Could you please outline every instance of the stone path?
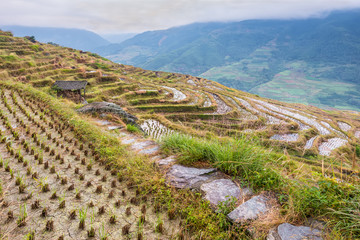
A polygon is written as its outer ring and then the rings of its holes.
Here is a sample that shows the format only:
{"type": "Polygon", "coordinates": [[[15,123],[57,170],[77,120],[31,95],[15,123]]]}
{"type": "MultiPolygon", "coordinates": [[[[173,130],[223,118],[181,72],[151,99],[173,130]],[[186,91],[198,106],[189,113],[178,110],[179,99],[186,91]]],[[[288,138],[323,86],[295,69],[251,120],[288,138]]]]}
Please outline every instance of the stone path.
{"type": "MultiPolygon", "coordinates": [[[[270,203],[271,197],[263,193],[255,196],[251,189],[241,187],[235,182],[229,179],[229,177],[214,168],[200,168],[186,167],[176,163],[176,156],[164,156],[160,154],[160,145],[153,140],[145,139],[141,136],[128,132],[124,129],[117,129],[119,140],[124,144],[129,145],[130,149],[140,154],[151,156],[151,158],[160,168],[164,169],[167,184],[179,188],[186,188],[201,192],[203,193],[203,198],[209,201],[214,210],[217,211],[220,204],[226,204],[233,200],[239,204],[227,215],[228,219],[236,223],[245,224],[257,219],[261,216],[270,212],[270,209],[274,209],[274,206],[270,203]]],[[[307,237],[316,237],[311,239],[321,239],[320,230],[304,226],[295,226],[285,223],[278,226],[277,228],[270,231],[267,239],[279,239],[283,240],[288,239],[303,239],[307,237]]],[[[110,131],[108,125],[117,125],[110,122],[96,120],[97,124],[105,130],[110,131]]]]}

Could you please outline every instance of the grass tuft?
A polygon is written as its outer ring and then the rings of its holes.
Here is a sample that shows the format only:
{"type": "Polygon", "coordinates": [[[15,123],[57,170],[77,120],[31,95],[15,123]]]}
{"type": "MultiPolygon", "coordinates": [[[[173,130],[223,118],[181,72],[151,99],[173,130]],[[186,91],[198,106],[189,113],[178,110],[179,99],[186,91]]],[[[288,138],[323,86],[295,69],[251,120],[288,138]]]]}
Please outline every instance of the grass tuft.
{"type": "Polygon", "coordinates": [[[163,150],[177,154],[180,154],[180,162],[186,165],[191,165],[197,162],[209,162],[215,167],[223,171],[232,175],[239,176],[246,180],[257,188],[267,190],[281,189],[283,186],[283,177],[272,167],[278,164],[280,160],[277,155],[262,147],[255,141],[243,137],[233,140],[226,140],[222,141],[215,139],[210,140],[206,139],[201,139],[187,135],[175,133],[164,138],[162,145],[163,150]]]}

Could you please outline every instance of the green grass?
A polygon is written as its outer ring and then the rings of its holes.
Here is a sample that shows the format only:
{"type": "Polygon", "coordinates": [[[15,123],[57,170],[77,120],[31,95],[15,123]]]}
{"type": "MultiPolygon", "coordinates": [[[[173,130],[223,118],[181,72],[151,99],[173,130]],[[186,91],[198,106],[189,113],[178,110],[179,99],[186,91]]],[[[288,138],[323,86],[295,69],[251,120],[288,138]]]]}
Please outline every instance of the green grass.
{"type": "Polygon", "coordinates": [[[11,62],[17,61],[20,59],[15,55],[0,55],[0,58],[4,59],[3,60],[11,62]]]}
{"type": "Polygon", "coordinates": [[[135,126],[131,124],[127,124],[126,126],[126,130],[129,132],[134,133],[139,133],[142,131],[140,129],[135,126]]]}
{"type": "Polygon", "coordinates": [[[329,220],[329,226],[333,227],[333,234],[343,234],[342,236],[346,238],[359,231],[358,216],[352,218],[346,213],[356,214],[360,213],[360,204],[358,204],[360,197],[359,185],[340,182],[333,178],[324,177],[319,174],[314,172],[313,178],[318,180],[289,178],[287,175],[280,173],[291,169],[291,160],[284,155],[275,152],[271,152],[260,146],[256,140],[248,139],[243,137],[233,140],[202,139],[180,134],[173,134],[163,139],[162,148],[166,151],[179,155],[180,163],[191,165],[196,165],[196,162],[207,162],[222,171],[227,173],[242,182],[252,186],[256,191],[269,190],[275,192],[282,207],[282,212],[288,219],[292,219],[298,221],[310,217],[317,217],[321,216],[325,219],[329,220]],[[348,231],[341,232],[346,226],[348,231]]]}
{"type": "Polygon", "coordinates": [[[281,159],[277,154],[274,154],[259,145],[256,141],[247,139],[243,137],[230,141],[221,142],[215,139],[211,140],[195,138],[187,135],[179,134],[172,134],[165,138],[164,137],[162,148],[175,153],[181,153],[181,163],[189,165],[199,161],[207,161],[211,163],[216,167],[222,171],[236,176],[240,176],[251,184],[257,189],[272,190],[280,189],[283,185],[283,179],[276,169],[271,168],[271,166],[278,165],[281,159]]]}

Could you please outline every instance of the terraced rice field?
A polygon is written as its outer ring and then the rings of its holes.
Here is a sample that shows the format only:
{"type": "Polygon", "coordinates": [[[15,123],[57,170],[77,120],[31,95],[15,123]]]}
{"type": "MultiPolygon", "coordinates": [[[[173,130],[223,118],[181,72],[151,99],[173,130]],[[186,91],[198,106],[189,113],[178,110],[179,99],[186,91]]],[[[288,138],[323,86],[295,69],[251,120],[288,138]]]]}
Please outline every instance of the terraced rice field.
{"type": "Polygon", "coordinates": [[[169,129],[159,122],[155,120],[149,119],[147,119],[140,125],[142,129],[143,129],[145,133],[155,139],[159,140],[164,137],[174,132],[174,131],[169,129]]]}
{"type": "MultiPolygon", "coordinates": [[[[170,129],[175,131],[204,137],[213,134],[220,137],[236,137],[244,135],[251,137],[260,137],[264,142],[287,148],[302,156],[309,151],[313,154],[318,155],[323,152],[319,147],[335,138],[341,139],[343,148],[351,148],[359,143],[359,133],[360,125],[358,112],[353,114],[337,111],[329,112],[310,106],[295,104],[289,104],[261,98],[257,96],[226,87],[214,82],[198,77],[173,73],[149,71],[125,65],[113,63],[94,54],[75,50],[37,43],[33,43],[22,38],[16,38],[3,34],[0,46],[0,80],[9,79],[29,84],[50,94],[55,95],[50,87],[57,80],[76,80],[89,82],[86,91],[86,101],[91,102],[109,101],[119,105],[129,112],[138,117],[140,121],[144,123],[143,128],[149,135],[157,139],[170,129]],[[299,136],[290,139],[284,136],[299,136]],[[155,120],[160,123],[151,122],[155,120]]],[[[338,143],[329,149],[331,156],[344,153],[351,159],[351,151],[343,151],[338,143]]],[[[292,78],[290,72],[283,72],[287,77],[292,78]]],[[[76,101],[77,106],[82,105],[76,101]]],[[[118,123],[124,125],[127,123],[118,123]]]]}
{"type": "Polygon", "coordinates": [[[69,125],[60,121],[57,115],[47,110],[46,104],[41,103],[20,92],[11,91],[7,89],[1,89],[0,110],[1,143],[0,178],[4,192],[0,200],[0,229],[2,237],[10,239],[22,239],[33,235],[37,239],[144,239],[169,239],[177,237],[180,231],[179,220],[174,216],[162,211],[154,200],[141,194],[140,190],[124,183],[122,175],[108,165],[104,165],[98,157],[92,144],[84,139],[79,139],[69,125]]]}

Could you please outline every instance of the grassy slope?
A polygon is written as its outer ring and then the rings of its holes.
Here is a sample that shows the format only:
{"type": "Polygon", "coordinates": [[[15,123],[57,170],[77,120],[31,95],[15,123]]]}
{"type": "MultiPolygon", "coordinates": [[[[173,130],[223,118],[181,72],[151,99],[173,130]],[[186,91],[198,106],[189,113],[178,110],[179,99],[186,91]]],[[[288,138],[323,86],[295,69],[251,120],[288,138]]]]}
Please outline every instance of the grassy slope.
{"type": "Polygon", "coordinates": [[[45,104],[50,112],[54,113],[60,117],[62,122],[68,122],[75,132],[78,138],[86,139],[96,147],[96,153],[100,156],[100,160],[112,165],[112,168],[125,177],[124,180],[129,185],[141,190],[143,195],[155,200],[160,203],[163,209],[171,209],[175,211],[175,214],[183,219],[184,234],[192,239],[199,239],[200,237],[204,239],[229,239],[231,236],[237,238],[246,238],[245,233],[241,231],[235,226],[231,226],[223,214],[214,214],[208,203],[201,199],[200,195],[187,190],[176,190],[165,185],[162,173],[158,172],[154,166],[148,158],[141,156],[137,156],[121,147],[119,140],[108,134],[101,131],[95,126],[85,120],[74,111],[66,100],[59,100],[50,96],[27,85],[10,81],[0,83],[0,87],[20,91],[36,100],[45,104]]]}

